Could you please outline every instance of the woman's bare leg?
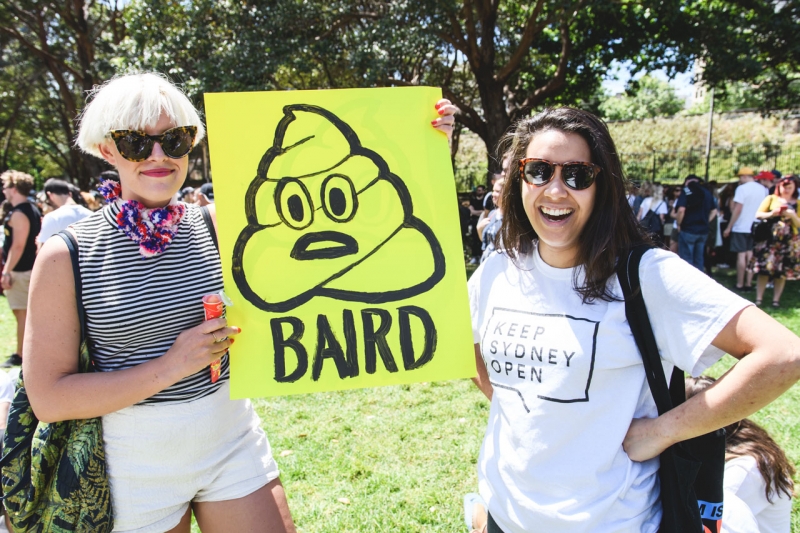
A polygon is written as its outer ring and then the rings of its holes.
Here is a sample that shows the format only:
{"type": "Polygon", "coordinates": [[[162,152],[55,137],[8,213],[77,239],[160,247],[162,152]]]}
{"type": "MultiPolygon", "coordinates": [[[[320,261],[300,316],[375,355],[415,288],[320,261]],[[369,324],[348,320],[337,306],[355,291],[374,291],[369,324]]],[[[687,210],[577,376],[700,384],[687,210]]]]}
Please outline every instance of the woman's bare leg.
{"type": "Polygon", "coordinates": [[[763,300],[763,296],[768,282],[768,276],[759,274],[757,278],[756,293],[756,305],[760,305],[761,301],[763,300]]]}
{"type": "Polygon", "coordinates": [[[786,277],[782,277],[773,279],[774,286],[773,303],[779,303],[783,291],[785,286],[786,281],[786,277]]]}
{"type": "Polygon", "coordinates": [[[295,529],[284,491],[279,479],[275,480],[253,493],[244,497],[232,500],[213,502],[195,502],[193,507],[198,524],[203,533],[228,533],[234,531],[238,533],[295,533],[295,529]]]}

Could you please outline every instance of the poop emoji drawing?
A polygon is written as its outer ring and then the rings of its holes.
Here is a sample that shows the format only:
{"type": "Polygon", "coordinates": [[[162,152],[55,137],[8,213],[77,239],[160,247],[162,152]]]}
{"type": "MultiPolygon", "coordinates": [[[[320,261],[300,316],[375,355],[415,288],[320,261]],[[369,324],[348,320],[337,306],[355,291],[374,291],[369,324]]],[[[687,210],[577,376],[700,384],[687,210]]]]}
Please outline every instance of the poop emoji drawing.
{"type": "Polygon", "coordinates": [[[231,398],[286,395],[474,377],[475,361],[456,190],[446,135],[430,125],[440,115],[436,106],[442,90],[428,87],[390,88],[205,94],[220,255],[225,292],[234,304],[225,309],[229,322],[243,329],[231,353],[231,398]]]}
{"type": "Polygon", "coordinates": [[[246,225],[240,233],[233,248],[231,273],[241,295],[260,310],[280,313],[290,311],[316,297],[325,297],[337,300],[375,304],[404,300],[428,291],[445,277],[446,262],[441,246],[430,226],[414,215],[412,198],[403,180],[392,172],[385,160],[376,152],[362,145],[355,131],[332,112],[314,105],[292,104],[283,107],[284,116],[277,125],[272,145],[263,156],[245,196],[246,225]],[[403,275],[388,271],[376,276],[385,263],[381,257],[404,257],[414,261],[415,268],[403,275]],[[276,282],[274,272],[292,272],[276,282]]]}

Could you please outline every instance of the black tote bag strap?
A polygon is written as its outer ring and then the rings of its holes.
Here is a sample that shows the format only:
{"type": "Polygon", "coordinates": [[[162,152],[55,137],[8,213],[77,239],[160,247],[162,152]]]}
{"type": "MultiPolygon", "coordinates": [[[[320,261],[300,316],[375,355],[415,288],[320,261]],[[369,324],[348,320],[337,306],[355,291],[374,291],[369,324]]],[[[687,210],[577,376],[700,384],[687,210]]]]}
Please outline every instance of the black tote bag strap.
{"type": "MultiPolygon", "coordinates": [[[[656,341],[653,332],[642,293],[640,283],[639,268],[642,256],[653,247],[646,245],[639,245],[630,250],[629,254],[620,258],[620,264],[618,268],[618,276],[625,300],[625,307],[626,317],[638,348],[642,356],[648,383],[660,416],[670,410],[674,405],[661,362],[656,341]]],[[[676,380],[675,374],[679,373],[682,382],[684,373],[676,368],[677,372],[673,373],[673,384],[676,380]]]]}
{"type": "Polygon", "coordinates": [[[82,283],[79,262],[78,244],[73,234],[67,230],[62,230],[56,234],[64,240],[69,250],[71,259],[74,278],[77,309],[80,324],[81,340],[82,343],[86,338],[85,311],[82,300],[82,283]]]}
{"type": "Polygon", "coordinates": [[[219,253],[219,248],[216,230],[213,223],[210,213],[207,206],[201,206],[200,208],[203,219],[210,234],[215,247],[219,253]]]}

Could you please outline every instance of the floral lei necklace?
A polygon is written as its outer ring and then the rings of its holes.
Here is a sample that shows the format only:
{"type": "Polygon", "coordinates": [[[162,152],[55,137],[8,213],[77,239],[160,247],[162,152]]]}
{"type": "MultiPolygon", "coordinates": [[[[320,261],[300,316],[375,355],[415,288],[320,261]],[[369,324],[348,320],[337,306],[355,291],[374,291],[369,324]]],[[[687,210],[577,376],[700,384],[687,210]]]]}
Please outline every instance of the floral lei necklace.
{"type": "Polygon", "coordinates": [[[133,200],[124,200],[120,197],[121,191],[120,183],[112,180],[104,180],[98,189],[108,203],[116,202],[120,209],[116,217],[118,227],[128,237],[139,245],[139,251],[143,258],[148,258],[163,253],[171,243],[177,233],[179,224],[185,213],[185,205],[172,202],[163,208],[147,208],[140,202],[133,200]]]}

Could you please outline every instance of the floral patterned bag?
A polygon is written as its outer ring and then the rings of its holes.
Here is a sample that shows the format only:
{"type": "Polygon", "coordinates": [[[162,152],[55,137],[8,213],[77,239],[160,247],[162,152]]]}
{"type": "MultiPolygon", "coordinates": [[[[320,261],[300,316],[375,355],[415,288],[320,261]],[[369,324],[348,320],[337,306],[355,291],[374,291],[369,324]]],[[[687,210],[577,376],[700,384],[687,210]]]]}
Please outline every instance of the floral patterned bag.
{"type": "MultiPolygon", "coordinates": [[[[96,418],[45,423],[38,421],[29,402],[21,374],[10,410],[8,424],[4,440],[4,454],[0,462],[4,504],[14,531],[60,533],[72,532],[110,532],[113,528],[113,513],[103,445],[101,418],[96,418]]],[[[70,250],[75,280],[76,299],[81,327],[81,342],[79,356],[79,372],[93,372],[85,328],[77,244],[72,234],[65,231],[57,234],[65,240],[70,250]]]]}

